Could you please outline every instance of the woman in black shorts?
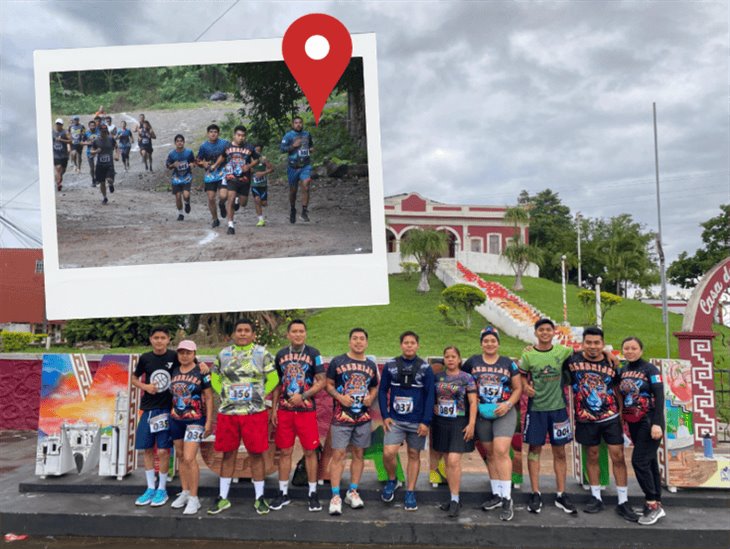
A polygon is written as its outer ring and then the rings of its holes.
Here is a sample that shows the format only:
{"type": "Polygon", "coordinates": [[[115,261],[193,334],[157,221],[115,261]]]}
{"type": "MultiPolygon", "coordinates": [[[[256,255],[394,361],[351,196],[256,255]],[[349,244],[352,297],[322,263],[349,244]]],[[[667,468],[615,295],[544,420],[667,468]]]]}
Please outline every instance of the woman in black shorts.
{"type": "Polygon", "coordinates": [[[478,414],[476,426],[477,437],[486,454],[493,496],[481,505],[485,511],[501,507],[500,519],[506,521],[512,520],[514,514],[511,496],[512,462],[509,454],[511,443],[517,424],[517,413],[515,407],[519,402],[522,390],[522,385],[517,365],[510,358],[499,355],[499,332],[491,326],[483,330],[480,336],[482,353],[469,358],[464,365],[463,370],[474,378],[478,396],[478,414]]]}
{"type": "Polygon", "coordinates": [[[450,501],[441,505],[441,509],[448,512],[448,517],[458,517],[461,505],[459,499],[461,472],[461,454],[474,451],[474,433],[477,409],[476,385],[472,376],[460,370],[461,356],[459,349],[451,345],[444,350],[444,358],[445,370],[435,376],[435,401],[434,416],[431,427],[431,444],[434,451],[445,455],[447,479],[451,496],[450,501]]]}
{"type": "Polygon", "coordinates": [[[627,361],[620,370],[620,380],[619,391],[623,400],[622,417],[629,429],[634,448],[631,461],[638,482],[645,495],[645,505],[643,515],[639,517],[638,524],[651,525],[666,515],[661,503],[661,479],[659,471],[657,452],[662,440],[664,425],[664,390],[660,372],[657,367],[643,360],[643,343],[637,337],[627,337],[622,344],[622,352],[627,361]]]}
{"type": "Polygon", "coordinates": [[[151,140],[156,138],[155,132],[152,129],[149,121],[145,119],[139,131],[139,143],[140,153],[143,159],[145,166],[145,170],[153,171],[152,166],[152,155],[153,149],[151,140]]]}

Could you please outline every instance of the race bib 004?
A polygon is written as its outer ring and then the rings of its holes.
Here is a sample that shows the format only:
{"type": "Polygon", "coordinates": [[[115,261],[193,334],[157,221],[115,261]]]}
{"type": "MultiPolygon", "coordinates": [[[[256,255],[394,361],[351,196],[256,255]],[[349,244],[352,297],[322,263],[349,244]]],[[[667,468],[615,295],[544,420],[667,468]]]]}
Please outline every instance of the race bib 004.
{"type": "Polygon", "coordinates": [[[412,413],[414,408],[413,398],[405,396],[397,396],[394,398],[393,407],[394,411],[399,414],[406,415],[412,413]]]}
{"type": "Polygon", "coordinates": [[[571,421],[567,420],[559,423],[554,423],[553,428],[553,436],[555,441],[564,440],[572,435],[570,422],[571,421]]]}
{"type": "Polygon", "coordinates": [[[151,433],[155,433],[167,430],[169,429],[169,414],[163,413],[149,418],[149,425],[151,433]]]}
{"type": "Polygon", "coordinates": [[[204,427],[200,425],[187,425],[184,437],[184,442],[201,442],[203,438],[204,431],[204,427]]]}
{"type": "Polygon", "coordinates": [[[450,418],[454,418],[458,416],[457,409],[457,405],[455,400],[443,399],[439,399],[437,404],[438,408],[438,415],[441,417],[450,418]]]}
{"type": "Polygon", "coordinates": [[[244,384],[235,384],[230,387],[229,395],[229,399],[233,402],[250,402],[252,399],[252,395],[253,391],[250,383],[246,383],[244,384]]]}

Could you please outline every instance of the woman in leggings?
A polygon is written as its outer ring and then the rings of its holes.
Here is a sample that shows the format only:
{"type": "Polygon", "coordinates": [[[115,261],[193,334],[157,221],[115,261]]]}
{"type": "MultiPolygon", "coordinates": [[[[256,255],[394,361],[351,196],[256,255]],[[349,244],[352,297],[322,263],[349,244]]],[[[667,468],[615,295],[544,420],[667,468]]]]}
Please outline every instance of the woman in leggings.
{"type": "Polygon", "coordinates": [[[646,525],[654,524],[665,515],[661,502],[661,480],[659,470],[657,452],[663,435],[664,423],[664,391],[660,372],[657,367],[642,359],[643,343],[636,337],[627,337],[622,344],[622,351],[626,361],[620,372],[620,393],[623,400],[622,416],[629,429],[634,446],[632,464],[638,482],[646,498],[643,516],[638,519],[639,524],[646,525]]]}

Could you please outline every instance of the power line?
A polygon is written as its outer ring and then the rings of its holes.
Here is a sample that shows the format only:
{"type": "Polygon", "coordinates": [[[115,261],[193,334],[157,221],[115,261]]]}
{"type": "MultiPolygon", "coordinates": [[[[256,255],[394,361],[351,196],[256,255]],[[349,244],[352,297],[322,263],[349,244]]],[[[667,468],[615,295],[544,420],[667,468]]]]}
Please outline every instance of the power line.
{"type": "Polygon", "coordinates": [[[31,233],[24,229],[20,227],[6,217],[0,214],[0,222],[4,225],[20,240],[26,242],[24,243],[30,242],[38,246],[42,246],[42,241],[37,237],[31,233]]]}
{"type": "Polygon", "coordinates": [[[194,42],[198,41],[221,19],[234,7],[238,4],[240,0],[237,0],[229,7],[204,30],[199,36],[195,38],[194,42]]]}
{"type": "Polygon", "coordinates": [[[2,204],[0,206],[4,208],[19,196],[32,186],[39,182],[38,178],[35,179],[35,180],[27,185],[21,190],[18,192],[11,198],[2,204]]]}

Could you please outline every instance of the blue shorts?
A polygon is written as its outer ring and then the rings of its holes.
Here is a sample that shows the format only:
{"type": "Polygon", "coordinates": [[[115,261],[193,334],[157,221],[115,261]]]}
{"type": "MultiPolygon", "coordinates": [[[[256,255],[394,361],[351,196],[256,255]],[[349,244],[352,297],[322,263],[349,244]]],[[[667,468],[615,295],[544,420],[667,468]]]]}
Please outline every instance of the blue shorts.
{"type": "Polygon", "coordinates": [[[554,446],[561,446],[566,444],[572,440],[572,430],[568,414],[566,409],[551,411],[527,411],[523,436],[523,441],[528,444],[534,446],[541,446],[545,444],[546,438],[549,434],[550,440],[550,444],[554,446]]]}
{"type": "Polygon", "coordinates": [[[251,193],[254,198],[258,197],[262,202],[267,201],[268,195],[268,186],[251,186],[251,193]]]}
{"type": "Polygon", "coordinates": [[[296,186],[299,181],[303,181],[311,179],[311,164],[308,164],[300,168],[297,168],[290,166],[287,167],[287,171],[288,181],[290,186],[296,186]]]}
{"type": "Polygon", "coordinates": [[[153,433],[150,430],[149,420],[161,414],[169,414],[170,409],[154,409],[145,411],[140,419],[136,433],[135,450],[142,450],[154,448],[155,444],[161,449],[170,449],[173,445],[169,429],[164,430],[153,433]]]}
{"type": "Polygon", "coordinates": [[[174,441],[183,439],[187,442],[201,442],[202,438],[202,433],[205,423],[205,419],[182,421],[171,417],[170,420],[170,438],[174,441]]]}

